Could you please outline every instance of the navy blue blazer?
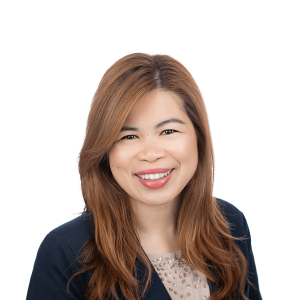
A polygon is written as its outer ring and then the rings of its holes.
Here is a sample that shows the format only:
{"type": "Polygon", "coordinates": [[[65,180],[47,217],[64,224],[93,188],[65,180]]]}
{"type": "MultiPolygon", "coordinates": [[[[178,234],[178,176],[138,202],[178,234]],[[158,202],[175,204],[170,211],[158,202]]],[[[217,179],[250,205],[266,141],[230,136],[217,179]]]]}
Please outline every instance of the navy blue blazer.
{"type": "MultiPolygon", "coordinates": [[[[79,264],[75,261],[75,257],[84,243],[93,233],[91,218],[87,213],[83,214],[51,231],[45,238],[39,247],[33,269],[27,293],[27,300],[43,300],[84,299],[85,292],[88,282],[89,274],[82,274],[75,277],[71,282],[68,294],[66,286],[68,281],[72,274],[80,268],[79,264]]],[[[246,280],[246,296],[251,300],[258,300],[262,299],[259,289],[258,277],[251,245],[251,238],[248,225],[243,213],[233,205],[226,201],[217,198],[217,201],[225,218],[234,225],[231,232],[234,237],[245,237],[249,239],[242,241],[235,241],[247,259],[249,268],[249,279],[258,289],[254,289],[246,280]]],[[[171,300],[170,296],[156,271],[152,265],[153,276],[143,299],[148,300],[171,300]]],[[[138,279],[141,280],[145,272],[144,266],[137,257],[136,263],[138,274],[138,279]]],[[[217,287],[213,282],[208,279],[211,293],[216,291],[217,287]]],[[[120,290],[117,289],[120,299],[124,299],[121,294],[120,290]]]]}

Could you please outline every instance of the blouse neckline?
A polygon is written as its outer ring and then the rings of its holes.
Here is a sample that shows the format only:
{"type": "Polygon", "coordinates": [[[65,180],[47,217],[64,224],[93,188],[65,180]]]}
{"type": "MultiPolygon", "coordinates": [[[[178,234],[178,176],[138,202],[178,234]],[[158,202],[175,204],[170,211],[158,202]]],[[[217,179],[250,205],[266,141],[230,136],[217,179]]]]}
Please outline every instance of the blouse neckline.
{"type": "Polygon", "coordinates": [[[147,253],[146,252],[147,256],[156,257],[161,256],[159,257],[163,256],[164,257],[169,256],[173,255],[171,256],[177,256],[175,255],[181,254],[181,250],[178,250],[173,252],[167,253],[147,253]]]}

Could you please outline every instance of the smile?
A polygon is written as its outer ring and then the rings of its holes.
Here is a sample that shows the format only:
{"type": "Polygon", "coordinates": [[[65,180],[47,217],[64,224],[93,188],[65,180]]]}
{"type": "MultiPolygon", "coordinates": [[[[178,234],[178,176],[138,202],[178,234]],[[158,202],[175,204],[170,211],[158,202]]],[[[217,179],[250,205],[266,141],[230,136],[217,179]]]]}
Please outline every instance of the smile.
{"type": "Polygon", "coordinates": [[[151,180],[155,180],[166,177],[167,175],[171,173],[172,170],[173,172],[173,169],[169,170],[168,172],[164,173],[148,174],[143,175],[139,175],[135,174],[139,177],[143,179],[151,180]]]}
{"type": "Polygon", "coordinates": [[[142,185],[148,188],[153,189],[157,189],[162,187],[166,185],[169,180],[170,180],[174,169],[172,169],[165,173],[148,174],[142,175],[137,175],[136,173],[137,178],[142,185]]]}

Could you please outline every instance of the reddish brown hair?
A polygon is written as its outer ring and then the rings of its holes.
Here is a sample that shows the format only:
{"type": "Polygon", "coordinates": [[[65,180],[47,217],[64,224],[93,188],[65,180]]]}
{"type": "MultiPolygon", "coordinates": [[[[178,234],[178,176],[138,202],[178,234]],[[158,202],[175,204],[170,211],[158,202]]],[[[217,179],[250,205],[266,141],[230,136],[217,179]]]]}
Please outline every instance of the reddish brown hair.
{"type": "Polygon", "coordinates": [[[142,299],[151,278],[151,263],[138,242],[132,210],[127,194],[114,179],[109,166],[107,153],[117,137],[131,109],[137,100],[146,93],[156,89],[171,91],[180,96],[186,113],[192,122],[196,132],[198,143],[198,166],[193,177],[181,193],[181,202],[177,224],[180,248],[188,265],[202,271],[204,275],[219,286],[218,291],[209,298],[213,300],[224,298],[231,300],[235,294],[246,300],[249,299],[243,294],[247,275],[247,262],[239,247],[235,244],[234,239],[243,239],[233,237],[230,232],[230,225],[223,216],[215,199],[212,195],[214,175],[214,158],[212,142],[206,109],[199,88],[188,70],[176,60],[166,55],[149,55],[141,53],[135,53],[123,57],[110,67],[104,75],[93,98],[87,124],[86,135],[79,159],[79,169],[83,196],[85,203],[85,211],[92,214],[95,231],[93,236],[86,242],[81,262],[83,266],[73,277],[87,271],[93,271],[85,295],[87,300],[108,299],[112,295],[117,299],[116,284],[127,300],[142,299]],[[134,274],[137,274],[135,263],[137,256],[141,259],[148,270],[146,284],[142,287],[134,274]],[[216,271],[217,277],[212,274],[208,267],[212,265],[216,271]]]}

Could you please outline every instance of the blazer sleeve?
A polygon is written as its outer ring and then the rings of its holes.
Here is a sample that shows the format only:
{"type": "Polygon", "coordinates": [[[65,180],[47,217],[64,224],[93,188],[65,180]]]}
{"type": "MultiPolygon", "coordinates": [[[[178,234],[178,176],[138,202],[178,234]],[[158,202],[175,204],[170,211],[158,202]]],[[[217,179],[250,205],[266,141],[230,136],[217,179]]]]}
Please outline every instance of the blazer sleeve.
{"type": "Polygon", "coordinates": [[[246,234],[247,242],[248,265],[248,277],[251,283],[253,283],[255,287],[252,287],[247,281],[246,290],[246,295],[248,295],[249,299],[252,300],[261,300],[262,298],[259,287],[258,276],[255,263],[251,242],[251,236],[248,224],[246,219],[243,213],[242,213],[244,229],[246,234]]]}
{"type": "Polygon", "coordinates": [[[67,292],[67,283],[71,276],[79,269],[79,265],[75,260],[75,256],[71,248],[61,235],[52,230],[45,238],[41,244],[38,251],[31,276],[26,300],[34,300],[39,299],[47,300],[84,299],[85,289],[86,286],[85,279],[82,275],[75,276],[69,286],[69,292],[67,292]]]}

